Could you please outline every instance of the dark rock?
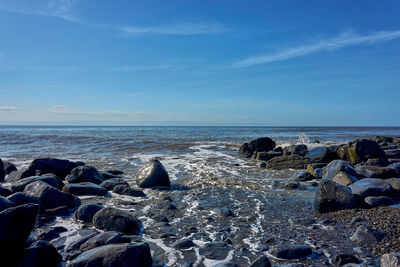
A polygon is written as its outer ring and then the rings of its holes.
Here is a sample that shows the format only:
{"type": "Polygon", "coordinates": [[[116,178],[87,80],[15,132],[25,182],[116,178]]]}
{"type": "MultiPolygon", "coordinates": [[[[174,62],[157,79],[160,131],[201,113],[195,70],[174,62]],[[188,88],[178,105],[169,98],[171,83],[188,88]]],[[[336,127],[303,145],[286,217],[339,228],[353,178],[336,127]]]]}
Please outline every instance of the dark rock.
{"type": "Polygon", "coordinates": [[[62,261],[62,257],[55,247],[51,244],[45,241],[38,241],[33,243],[29,247],[25,249],[24,258],[19,261],[14,267],[23,267],[27,266],[38,267],[56,267],[62,261]]]}
{"type": "Polygon", "coordinates": [[[38,204],[41,208],[41,210],[44,209],[44,205],[42,201],[38,198],[34,196],[29,195],[22,192],[17,192],[7,197],[7,199],[8,199],[13,202],[17,205],[21,205],[30,203],[34,204],[38,204]]]}
{"type": "Polygon", "coordinates": [[[400,159],[400,149],[387,149],[389,150],[385,150],[385,155],[386,153],[387,158],[394,159],[400,159]]]}
{"type": "Polygon", "coordinates": [[[0,181],[4,181],[6,174],[7,174],[5,168],[3,161],[0,159],[0,181]]]}
{"type": "Polygon", "coordinates": [[[217,260],[221,260],[225,259],[231,249],[231,248],[228,247],[226,243],[220,242],[208,242],[203,245],[203,246],[199,248],[199,254],[204,257],[208,259],[217,260]]]}
{"type": "Polygon", "coordinates": [[[107,189],[104,188],[96,184],[89,182],[80,182],[82,183],[67,184],[63,187],[62,191],[65,192],[75,195],[100,195],[102,196],[107,194],[108,193],[107,189]]]}
{"type": "Polygon", "coordinates": [[[317,191],[314,202],[314,207],[318,212],[322,213],[340,210],[345,209],[351,209],[357,207],[357,204],[355,199],[350,188],[346,187],[347,186],[340,185],[332,181],[322,180],[317,191]]]}
{"type": "Polygon", "coordinates": [[[47,209],[58,208],[56,207],[65,206],[71,208],[76,207],[74,206],[79,206],[81,202],[80,199],[68,193],[63,192],[45,183],[40,181],[36,181],[27,185],[24,190],[24,193],[34,196],[40,199],[43,203],[47,209]]]}
{"type": "Polygon", "coordinates": [[[385,206],[392,205],[396,203],[393,199],[389,198],[390,197],[382,196],[374,197],[370,196],[365,198],[364,201],[368,206],[372,207],[385,206]]]}
{"type": "Polygon", "coordinates": [[[120,170],[107,170],[107,172],[112,174],[115,175],[120,175],[124,174],[124,172],[120,170]]]}
{"type": "Polygon", "coordinates": [[[11,254],[19,250],[24,249],[27,240],[36,223],[36,221],[39,211],[39,205],[33,204],[27,204],[7,209],[1,212],[0,213],[0,251],[6,255],[10,252],[11,254]]]}
{"type": "Polygon", "coordinates": [[[393,190],[394,190],[398,193],[400,193],[400,178],[390,178],[392,179],[388,179],[387,182],[392,186],[393,190]]]}
{"type": "Polygon", "coordinates": [[[300,225],[307,227],[308,227],[316,223],[316,221],[314,219],[310,218],[301,218],[299,219],[289,219],[288,221],[291,226],[300,225]]]}
{"type": "Polygon", "coordinates": [[[387,136],[376,136],[372,139],[376,142],[380,144],[381,143],[392,143],[393,141],[393,137],[387,136]]]}
{"type": "Polygon", "coordinates": [[[107,231],[117,231],[126,234],[139,234],[141,226],[141,222],[128,212],[122,211],[115,208],[104,208],[96,213],[93,218],[93,223],[96,228],[107,231]]]}
{"type": "Polygon", "coordinates": [[[292,154],[294,155],[276,157],[272,159],[267,162],[267,168],[280,170],[281,169],[291,169],[289,168],[296,169],[306,169],[307,165],[310,164],[310,159],[308,159],[296,154],[292,154]]]}
{"type": "Polygon", "coordinates": [[[16,206],[16,204],[8,199],[4,197],[0,196],[0,211],[2,211],[6,209],[11,208],[15,206],[16,206]]]}
{"type": "Polygon", "coordinates": [[[50,215],[57,216],[66,216],[70,214],[69,208],[66,206],[60,206],[58,207],[45,209],[45,212],[50,215]]]}
{"type": "Polygon", "coordinates": [[[342,147],[338,151],[339,156],[343,159],[345,159],[353,164],[365,162],[369,159],[373,159],[378,158],[386,159],[387,157],[385,153],[379,145],[374,141],[366,139],[359,139],[349,143],[342,147]]]}
{"type": "Polygon", "coordinates": [[[223,217],[233,217],[235,216],[231,209],[224,207],[220,208],[218,208],[215,210],[217,214],[223,217]]]}
{"type": "Polygon", "coordinates": [[[256,152],[256,159],[259,160],[263,161],[267,161],[275,157],[282,156],[282,153],[278,152],[268,151],[270,152],[256,152]]]}
{"type": "Polygon", "coordinates": [[[175,205],[170,202],[172,201],[165,200],[161,202],[156,205],[156,209],[163,210],[175,210],[177,209],[175,205]]]}
{"type": "Polygon", "coordinates": [[[310,151],[304,156],[312,161],[310,162],[319,162],[323,163],[324,162],[328,162],[330,158],[330,152],[328,148],[326,147],[317,147],[310,149],[310,151]]]}
{"type": "Polygon", "coordinates": [[[20,192],[24,191],[25,187],[29,184],[37,181],[41,181],[46,183],[51,186],[61,190],[64,185],[64,184],[58,177],[53,174],[46,174],[42,176],[34,176],[21,179],[12,183],[11,188],[12,192],[20,192]]]}
{"type": "Polygon", "coordinates": [[[99,204],[87,204],[80,206],[76,212],[75,213],[75,218],[82,221],[87,222],[87,223],[92,222],[93,216],[99,211],[104,208],[102,204],[98,203],[99,204]]]}
{"type": "Polygon", "coordinates": [[[182,240],[180,240],[175,242],[173,245],[174,248],[177,249],[181,250],[182,249],[188,249],[195,246],[195,245],[192,240],[186,239],[182,240]]]}
{"type": "Polygon", "coordinates": [[[296,154],[301,156],[305,156],[308,152],[308,149],[306,145],[302,144],[297,144],[299,145],[291,145],[283,149],[283,154],[286,155],[292,155],[296,154]]]}
{"type": "Polygon", "coordinates": [[[297,182],[291,181],[293,182],[288,182],[283,185],[283,188],[292,190],[297,189],[299,189],[300,185],[299,182],[297,182]]]}
{"type": "Polygon", "coordinates": [[[49,223],[54,221],[56,218],[55,216],[47,214],[39,214],[39,216],[38,216],[36,225],[37,227],[41,227],[49,223]]]}
{"type": "Polygon", "coordinates": [[[383,267],[399,267],[400,265],[400,253],[397,253],[394,252],[390,253],[382,255],[380,262],[380,266],[383,267]]]}
{"type": "Polygon", "coordinates": [[[89,239],[80,246],[80,251],[83,252],[94,248],[97,247],[105,245],[123,243],[130,243],[131,239],[129,237],[122,234],[118,232],[112,231],[108,232],[106,232],[98,234],[89,239]]]}
{"type": "Polygon", "coordinates": [[[39,229],[36,239],[41,240],[50,241],[56,238],[58,238],[60,233],[67,231],[67,229],[63,227],[56,227],[52,228],[44,229],[39,229]]]}
{"type": "Polygon", "coordinates": [[[4,187],[3,188],[0,184],[0,196],[6,197],[12,194],[12,191],[4,187]]]}
{"type": "Polygon", "coordinates": [[[260,164],[260,168],[266,168],[267,167],[267,163],[265,162],[261,162],[260,164]]]}
{"type": "Polygon", "coordinates": [[[356,255],[345,253],[347,254],[341,254],[337,255],[332,258],[331,262],[333,266],[342,266],[346,264],[351,263],[359,264],[361,261],[356,255]]]}
{"type": "Polygon", "coordinates": [[[372,196],[384,196],[382,195],[391,196],[394,192],[394,190],[391,185],[387,180],[385,180],[374,178],[366,178],[356,182],[349,186],[353,194],[359,199],[364,199],[365,197],[372,196]]]}
{"type": "Polygon", "coordinates": [[[101,184],[104,180],[104,179],[100,173],[96,168],[89,166],[81,166],[74,168],[71,172],[65,179],[70,183],[74,183],[89,182],[97,184],[101,184]]]}
{"type": "Polygon", "coordinates": [[[368,159],[366,163],[364,164],[371,166],[383,167],[387,165],[388,165],[388,160],[386,159],[379,158],[375,159],[368,159]]]}
{"type": "Polygon", "coordinates": [[[99,171],[99,172],[103,178],[103,179],[107,180],[110,179],[121,178],[116,175],[110,173],[106,171],[99,171]]]}
{"type": "Polygon", "coordinates": [[[213,267],[239,267],[241,266],[236,263],[232,262],[221,262],[223,263],[219,263],[212,266],[213,267]]]}
{"type": "Polygon", "coordinates": [[[248,267],[271,267],[271,264],[267,256],[264,255],[259,257],[248,267]]]}
{"type": "Polygon", "coordinates": [[[387,167],[395,170],[396,171],[398,176],[400,176],[400,163],[393,163],[387,166],[387,167]]]}
{"type": "Polygon", "coordinates": [[[121,178],[111,178],[113,179],[109,179],[104,181],[99,185],[105,188],[109,191],[111,191],[113,190],[115,186],[122,185],[129,186],[129,185],[125,179],[121,178]]]}
{"type": "Polygon", "coordinates": [[[43,158],[39,159],[35,159],[30,165],[27,172],[24,174],[22,178],[25,178],[30,176],[41,175],[49,173],[55,174],[58,177],[64,178],[66,176],[76,167],[77,167],[77,164],[68,160],[64,160],[55,158],[43,158]]]}
{"type": "Polygon", "coordinates": [[[353,183],[358,181],[358,179],[357,177],[350,174],[346,172],[342,171],[340,171],[333,177],[331,181],[332,181],[341,185],[347,186],[353,183]]]}
{"type": "Polygon", "coordinates": [[[118,185],[114,187],[113,192],[118,194],[130,196],[135,197],[142,197],[146,196],[143,191],[134,189],[128,186],[124,185],[118,185]]]}
{"type": "Polygon", "coordinates": [[[166,170],[162,164],[161,164],[158,160],[154,159],[149,161],[139,170],[136,180],[137,185],[142,188],[170,187],[171,186],[168,174],[166,170]]]}
{"type": "Polygon", "coordinates": [[[30,176],[28,170],[24,169],[20,170],[10,172],[7,177],[7,182],[13,182],[22,179],[22,178],[30,176]]]}
{"type": "Polygon", "coordinates": [[[4,163],[4,168],[6,172],[6,174],[9,174],[14,171],[18,171],[17,170],[16,166],[12,163],[7,161],[2,162],[4,163]]]}
{"type": "Polygon", "coordinates": [[[334,160],[328,164],[324,172],[322,179],[332,181],[333,178],[340,172],[344,172],[348,174],[353,176],[358,177],[358,175],[352,164],[349,163],[343,160],[334,160]]]}
{"type": "Polygon", "coordinates": [[[100,266],[109,267],[118,266],[141,267],[152,267],[152,260],[149,245],[146,243],[139,243],[137,244],[115,244],[98,247],[84,252],[72,261],[68,263],[66,267],[79,267],[100,266]]]}
{"type": "Polygon", "coordinates": [[[274,149],[276,144],[273,140],[267,137],[262,137],[251,141],[250,143],[246,143],[241,146],[239,150],[239,154],[245,157],[250,158],[254,153],[255,152],[266,152],[270,151],[274,149]]]}
{"type": "Polygon", "coordinates": [[[354,242],[359,244],[360,245],[364,245],[369,246],[373,245],[377,243],[383,238],[383,234],[378,232],[363,225],[361,225],[357,227],[356,232],[352,235],[350,239],[354,242]]]}
{"type": "Polygon", "coordinates": [[[302,170],[297,172],[290,178],[290,180],[295,181],[301,182],[313,180],[315,178],[307,171],[302,170]]]}
{"type": "Polygon", "coordinates": [[[306,257],[312,254],[312,250],[310,246],[306,245],[293,245],[290,244],[286,245],[281,245],[273,246],[269,251],[270,254],[278,258],[285,259],[298,259],[306,257]]]}
{"type": "Polygon", "coordinates": [[[83,236],[77,240],[73,242],[67,247],[66,251],[69,252],[79,250],[82,244],[84,244],[86,241],[99,234],[98,232],[93,232],[88,234],[84,236],[83,236]]]}
{"type": "Polygon", "coordinates": [[[322,179],[323,175],[323,169],[321,168],[316,168],[315,170],[314,168],[313,176],[318,179],[322,179]]]}
{"type": "Polygon", "coordinates": [[[325,163],[314,163],[307,165],[306,171],[307,170],[311,175],[315,176],[314,175],[316,169],[321,169],[328,165],[325,163]]]}
{"type": "Polygon", "coordinates": [[[392,178],[397,176],[397,171],[391,168],[375,166],[368,166],[364,165],[362,166],[358,166],[356,169],[357,172],[367,177],[371,178],[380,178],[385,179],[392,178]],[[368,174],[368,170],[373,175],[372,177],[368,174]]]}

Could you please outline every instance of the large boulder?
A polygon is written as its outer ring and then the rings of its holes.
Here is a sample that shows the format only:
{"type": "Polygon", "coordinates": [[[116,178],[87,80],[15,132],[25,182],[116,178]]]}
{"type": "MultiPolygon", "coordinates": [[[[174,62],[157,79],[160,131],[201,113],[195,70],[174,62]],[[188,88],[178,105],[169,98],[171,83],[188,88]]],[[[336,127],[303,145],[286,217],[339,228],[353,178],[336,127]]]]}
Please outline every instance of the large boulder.
{"type": "Polygon", "coordinates": [[[255,155],[256,160],[267,161],[275,157],[282,156],[282,153],[280,152],[269,151],[267,152],[256,152],[253,156],[255,155]]]}
{"type": "Polygon", "coordinates": [[[63,188],[64,184],[58,177],[53,174],[46,174],[42,176],[34,176],[21,179],[12,183],[11,186],[11,190],[14,192],[20,192],[24,191],[25,187],[29,184],[37,181],[41,181],[46,183],[51,186],[61,190],[63,188]]]}
{"type": "Polygon", "coordinates": [[[0,181],[4,181],[6,174],[7,174],[5,168],[3,161],[0,159],[0,181]]]}
{"type": "Polygon", "coordinates": [[[34,196],[29,195],[22,192],[17,192],[8,196],[7,199],[8,199],[13,202],[17,205],[21,205],[30,203],[34,204],[38,204],[41,208],[42,209],[44,209],[44,206],[41,200],[38,198],[34,196]]]}
{"type": "Polygon", "coordinates": [[[322,180],[317,191],[314,202],[314,207],[318,212],[322,213],[340,210],[356,208],[357,204],[355,199],[349,187],[347,187],[328,180],[322,180]]]}
{"type": "Polygon", "coordinates": [[[110,207],[102,209],[95,214],[93,218],[93,223],[96,228],[107,231],[117,231],[126,234],[139,234],[141,227],[141,222],[131,214],[125,211],[110,207]]]}
{"type": "Polygon", "coordinates": [[[62,257],[54,246],[48,242],[40,240],[33,243],[29,247],[24,250],[24,257],[16,263],[13,267],[23,267],[27,266],[42,267],[56,267],[62,261],[62,257]]]}
{"type": "Polygon", "coordinates": [[[389,150],[385,150],[385,154],[387,155],[387,158],[394,159],[400,159],[400,149],[387,149],[389,150]]]}
{"type": "Polygon", "coordinates": [[[341,185],[347,186],[359,180],[357,177],[350,174],[346,172],[342,171],[340,171],[333,177],[331,181],[335,182],[341,185]]]}
{"type": "Polygon", "coordinates": [[[273,246],[268,252],[272,255],[277,258],[284,259],[298,259],[306,257],[312,254],[312,249],[310,246],[306,245],[302,245],[284,244],[286,245],[281,245],[273,246]]]}
{"type": "Polygon", "coordinates": [[[305,157],[310,159],[311,162],[319,162],[323,163],[325,162],[329,162],[330,156],[330,152],[328,148],[329,147],[316,147],[311,149],[310,149],[308,153],[305,156],[305,157]]]}
{"type": "Polygon", "coordinates": [[[302,144],[299,144],[295,145],[291,145],[283,149],[283,155],[291,155],[296,154],[301,156],[305,156],[308,152],[308,149],[306,145],[302,144]]]}
{"type": "Polygon", "coordinates": [[[101,184],[104,180],[103,176],[100,173],[95,167],[87,166],[79,166],[75,168],[71,171],[71,173],[64,179],[70,183],[74,183],[89,182],[97,184],[101,184]]]}
{"type": "Polygon", "coordinates": [[[16,166],[12,163],[7,161],[2,162],[4,163],[4,168],[6,172],[6,174],[9,174],[14,171],[18,171],[17,170],[16,166]]]}
{"type": "Polygon", "coordinates": [[[356,171],[360,174],[370,178],[379,178],[386,179],[395,177],[399,174],[398,173],[395,169],[389,167],[371,166],[366,165],[356,166],[356,171]]]}
{"type": "Polygon", "coordinates": [[[0,185],[0,196],[6,197],[12,194],[12,191],[7,188],[3,187],[0,185]]]}
{"type": "Polygon", "coordinates": [[[281,169],[306,169],[308,164],[310,164],[310,159],[302,157],[302,156],[295,154],[292,155],[276,157],[272,159],[267,162],[267,168],[280,170],[281,169]]]}
{"type": "Polygon", "coordinates": [[[353,166],[353,165],[343,160],[335,160],[331,162],[330,162],[325,169],[322,179],[332,181],[333,178],[340,172],[344,172],[349,175],[353,176],[357,178],[359,176],[353,166]]]}
{"type": "Polygon", "coordinates": [[[116,266],[127,267],[152,267],[152,260],[151,256],[150,249],[147,243],[139,243],[137,244],[115,244],[98,247],[84,252],[76,258],[67,264],[67,267],[84,267],[95,266],[112,267],[116,266]]]}
{"type": "Polygon", "coordinates": [[[71,184],[67,184],[63,187],[62,191],[65,192],[75,195],[99,195],[103,196],[107,194],[108,193],[107,189],[104,188],[96,184],[88,182],[83,182],[81,183],[71,184]]]}
{"type": "Polygon", "coordinates": [[[396,193],[396,192],[391,185],[387,180],[385,180],[374,178],[367,178],[360,180],[350,185],[350,188],[355,197],[360,200],[364,199],[365,197],[372,196],[391,196],[396,193]]]}
{"type": "Polygon", "coordinates": [[[374,141],[366,139],[359,139],[349,143],[341,147],[338,151],[339,156],[343,159],[345,159],[353,164],[365,162],[369,159],[373,159],[378,158],[386,159],[387,157],[385,153],[379,145],[374,141]]]}
{"type": "Polygon", "coordinates": [[[101,233],[89,239],[80,246],[80,251],[84,252],[85,251],[101,246],[110,244],[125,243],[130,243],[131,239],[131,238],[120,233],[115,231],[109,231],[107,232],[101,233]]]}
{"type": "MultiPolygon", "coordinates": [[[[0,212],[0,251],[6,255],[9,251],[11,256],[16,251],[25,249],[24,248],[27,240],[36,223],[37,218],[39,211],[39,205],[33,204],[28,204],[10,208],[0,212]]],[[[4,260],[2,257],[2,261],[4,260]]]]}
{"type": "Polygon", "coordinates": [[[0,211],[2,211],[9,208],[14,207],[16,204],[8,199],[4,197],[0,196],[0,211]]]}
{"type": "Polygon", "coordinates": [[[40,199],[43,203],[47,209],[51,209],[63,206],[70,208],[77,206],[79,206],[81,202],[80,199],[71,194],[63,192],[45,183],[40,181],[36,181],[27,185],[24,190],[24,193],[34,196],[40,199]]]}
{"type": "Polygon", "coordinates": [[[251,142],[243,144],[240,148],[239,150],[239,154],[245,157],[250,158],[256,152],[266,152],[270,151],[274,149],[276,144],[275,143],[271,138],[267,137],[262,137],[251,141],[251,142]]]}
{"type": "Polygon", "coordinates": [[[35,159],[30,165],[27,172],[25,173],[23,178],[31,176],[47,174],[48,173],[52,173],[61,178],[63,178],[71,172],[74,168],[78,166],[76,163],[68,160],[64,160],[55,158],[42,158],[40,159],[35,159]]]}
{"type": "Polygon", "coordinates": [[[144,166],[142,166],[137,175],[136,180],[137,185],[142,188],[149,188],[166,187],[170,187],[171,185],[168,173],[163,165],[156,159],[148,161],[144,166]]]}
{"type": "Polygon", "coordinates": [[[82,221],[87,222],[87,223],[92,222],[93,218],[94,215],[99,211],[105,207],[102,204],[98,203],[94,203],[92,204],[86,204],[79,207],[75,213],[75,218],[82,221]]]}

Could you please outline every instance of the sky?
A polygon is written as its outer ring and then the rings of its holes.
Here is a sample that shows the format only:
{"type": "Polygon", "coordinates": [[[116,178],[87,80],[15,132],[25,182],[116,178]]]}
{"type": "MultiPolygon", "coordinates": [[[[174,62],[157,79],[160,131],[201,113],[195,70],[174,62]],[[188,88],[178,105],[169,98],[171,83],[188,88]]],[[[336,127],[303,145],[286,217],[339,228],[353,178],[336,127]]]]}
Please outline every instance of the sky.
{"type": "Polygon", "coordinates": [[[0,0],[0,124],[123,125],[254,125],[277,126],[400,126],[400,0],[341,0],[334,1],[300,0],[255,1],[251,0],[200,0],[158,0],[0,0]]]}

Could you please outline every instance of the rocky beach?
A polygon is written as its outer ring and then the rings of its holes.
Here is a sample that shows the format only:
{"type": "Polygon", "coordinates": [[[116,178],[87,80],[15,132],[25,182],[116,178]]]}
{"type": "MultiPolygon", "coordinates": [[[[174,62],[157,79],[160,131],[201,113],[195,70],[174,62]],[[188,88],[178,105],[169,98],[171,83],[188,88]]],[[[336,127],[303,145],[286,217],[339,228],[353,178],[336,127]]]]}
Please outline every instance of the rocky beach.
{"type": "Polygon", "coordinates": [[[395,134],[399,129],[357,129],[304,129],[309,133],[299,135],[299,129],[263,129],[225,128],[171,129],[159,127],[146,129],[68,129],[57,128],[43,129],[2,129],[1,134],[4,149],[0,163],[0,242],[1,266],[274,266],[400,266],[400,138],[395,134]]]}

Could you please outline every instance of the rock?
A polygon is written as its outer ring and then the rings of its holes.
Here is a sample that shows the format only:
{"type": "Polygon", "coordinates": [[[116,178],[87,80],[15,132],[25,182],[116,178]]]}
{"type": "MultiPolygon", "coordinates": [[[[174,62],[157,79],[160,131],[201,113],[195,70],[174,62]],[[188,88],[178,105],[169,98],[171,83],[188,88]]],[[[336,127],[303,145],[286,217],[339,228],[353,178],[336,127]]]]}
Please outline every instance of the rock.
{"type": "Polygon", "coordinates": [[[317,147],[310,149],[308,153],[305,156],[305,157],[310,159],[311,162],[328,162],[330,158],[330,152],[328,148],[326,147],[317,147]]]}
{"type": "Polygon", "coordinates": [[[341,171],[340,170],[332,179],[332,181],[341,185],[347,186],[353,183],[358,181],[358,179],[357,177],[345,172],[341,171]]]}
{"type": "Polygon", "coordinates": [[[220,216],[225,217],[234,217],[235,215],[231,209],[224,207],[220,207],[222,208],[218,208],[214,211],[220,216]]]}
{"type": "Polygon", "coordinates": [[[2,162],[4,163],[4,169],[6,172],[6,174],[9,174],[14,171],[18,171],[17,170],[16,166],[12,163],[7,161],[2,162]]]}
{"type": "Polygon", "coordinates": [[[396,253],[392,252],[393,253],[390,253],[382,255],[380,262],[380,266],[383,267],[400,267],[400,253],[396,253]]]}
{"type": "Polygon", "coordinates": [[[0,196],[0,211],[7,210],[5,209],[11,208],[15,206],[16,206],[16,204],[8,199],[4,197],[0,196]]]}
{"type": "Polygon", "coordinates": [[[303,170],[296,172],[290,179],[290,180],[295,181],[301,182],[313,180],[314,178],[309,172],[303,170]]]}
{"type": "Polygon", "coordinates": [[[318,179],[322,179],[323,175],[323,169],[321,168],[316,168],[313,173],[313,176],[318,179]]]}
{"type": "Polygon", "coordinates": [[[93,232],[83,236],[77,240],[73,242],[67,247],[66,251],[69,252],[79,250],[82,244],[84,244],[86,241],[99,234],[98,232],[93,232]]]}
{"type": "Polygon", "coordinates": [[[349,209],[356,208],[357,204],[355,199],[350,188],[346,187],[347,186],[340,185],[332,181],[322,180],[317,191],[314,202],[314,207],[318,212],[322,213],[340,210],[345,209],[349,209]]]}
{"type": "Polygon", "coordinates": [[[63,188],[64,184],[58,177],[53,174],[46,174],[42,176],[35,176],[24,178],[12,183],[11,188],[12,192],[20,192],[24,191],[25,187],[29,184],[37,181],[41,181],[46,183],[51,186],[61,190],[63,188]]]}
{"type": "Polygon", "coordinates": [[[63,192],[45,183],[40,181],[36,181],[27,185],[24,190],[24,193],[34,196],[38,198],[43,202],[44,206],[48,209],[56,208],[61,206],[65,206],[71,208],[76,207],[74,206],[79,206],[81,202],[80,199],[68,193],[63,192]]]}
{"type": "Polygon", "coordinates": [[[71,184],[67,184],[63,187],[62,191],[65,192],[75,195],[99,195],[103,196],[107,194],[108,193],[107,189],[104,188],[96,184],[89,182],[80,182],[82,183],[71,184]]]}
{"type": "Polygon", "coordinates": [[[125,173],[123,171],[119,170],[107,170],[107,172],[112,174],[115,175],[122,175],[125,173]]]}
{"type": "Polygon", "coordinates": [[[349,143],[339,148],[338,153],[341,158],[346,160],[354,164],[359,163],[365,162],[369,159],[374,159],[378,158],[387,159],[387,157],[385,153],[379,145],[374,141],[366,139],[359,139],[349,143]]]}
{"type": "Polygon", "coordinates": [[[389,149],[384,151],[387,157],[387,158],[394,159],[400,159],[400,149],[389,149]]]}
{"type": "Polygon", "coordinates": [[[223,263],[219,263],[212,266],[213,267],[239,267],[241,266],[236,263],[232,262],[221,262],[223,263]]]}
{"type": "Polygon", "coordinates": [[[340,172],[344,172],[348,174],[357,177],[359,176],[353,166],[349,163],[343,160],[334,160],[328,164],[324,172],[322,179],[332,181],[333,178],[340,172]]]}
{"type": "Polygon", "coordinates": [[[142,197],[146,196],[144,192],[140,190],[137,190],[125,185],[119,185],[115,187],[114,186],[113,192],[118,194],[130,196],[135,197],[142,197]]]}
{"type": "Polygon", "coordinates": [[[217,260],[225,260],[231,248],[226,245],[228,244],[221,242],[208,242],[203,245],[203,246],[199,248],[199,254],[204,257],[208,259],[217,260]]]}
{"type": "Polygon", "coordinates": [[[332,258],[331,262],[333,266],[342,266],[346,264],[351,263],[359,264],[362,261],[355,255],[345,253],[347,254],[341,254],[337,255],[332,258]]]}
{"type": "Polygon", "coordinates": [[[48,215],[59,216],[66,216],[70,214],[69,208],[66,206],[60,206],[58,207],[45,209],[45,213],[50,214],[48,215]]]}
{"type": "Polygon", "coordinates": [[[388,197],[384,196],[374,197],[370,196],[365,198],[364,201],[367,205],[371,207],[386,206],[395,204],[396,202],[392,199],[388,197]]]}
{"type": "Polygon", "coordinates": [[[262,137],[251,141],[250,143],[246,143],[241,146],[239,150],[239,155],[241,155],[247,158],[251,158],[255,151],[256,152],[266,152],[270,151],[274,149],[276,144],[273,140],[267,137],[262,137]]]}
{"type": "Polygon", "coordinates": [[[371,166],[383,167],[387,165],[388,165],[388,160],[386,159],[379,158],[375,159],[368,159],[366,163],[364,164],[371,166]]]}
{"type": "Polygon", "coordinates": [[[142,188],[168,187],[170,187],[171,186],[168,174],[166,170],[162,164],[158,161],[158,160],[154,159],[149,161],[139,170],[136,180],[137,185],[142,188]]]}
{"type": "Polygon", "coordinates": [[[355,197],[359,199],[364,199],[365,197],[372,196],[391,196],[394,192],[394,190],[390,184],[387,180],[385,180],[374,178],[367,178],[360,180],[350,185],[350,188],[355,197]]]}
{"type": "Polygon", "coordinates": [[[40,159],[35,159],[30,165],[27,172],[24,174],[22,178],[25,178],[30,176],[41,175],[49,173],[55,174],[58,177],[64,178],[66,176],[78,165],[76,163],[68,160],[64,160],[55,158],[42,158],[40,159]]]}
{"type": "Polygon", "coordinates": [[[75,213],[75,218],[82,221],[87,222],[87,223],[92,222],[93,216],[99,211],[105,207],[101,204],[99,203],[97,204],[87,204],[80,206],[76,212],[75,213]]]}
{"type": "Polygon", "coordinates": [[[283,188],[291,190],[298,189],[300,188],[300,186],[299,182],[291,181],[293,182],[288,182],[283,185],[283,188]]]}
{"type": "Polygon", "coordinates": [[[117,231],[126,234],[139,234],[141,226],[141,222],[128,212],[122,211],[115,208],[104,208],[96,213],[93,218],[93,223],[96,228],[107,231],[117,231]]]}
{"type": "Polygon", "coordinates": [[[307,218],[293,219],[289,218],[288,221],[291,226],[301,225],[307,227],[308,227],[316,223],[316,221],[315,220],[311,218],[307,218]]]}
{"type": "Polygon", "coordinates": [[[112,191],[116,185],[122,185],[129,186],[129,185],[125,179],[121,178],[111,178],[113,179],[109,179],[104,181],[99,185],[105,188],[109,191],[112,191]]]}
{"type": "Polygon", "coordinates": [[[14,207],[4,210],[0,214],[0,251],[6,255],[10,252],[11,254],[19,250],[23,250],[26,242],[29,236],[35,225],[36,221],[39,211],[39,205],[33,204],[26,204],[20,206],[14,207]]]}
{"type": "Polygon", "coordinates": [[[292,155],[296,154],[301,156],[305,156],[307,154],[308,150],[307,146],[303,144],[298,144],[300,145],[291,145],[283,149],[283,154],[286,155],[292,155]]]}
{"type": "Polygon", "coordinates": [[[315,169],[321,169],[328,165],[325,163],[312,163],[308,165],[307,166],[306,170],[312,175],[314,176],[315,169]]]}
{"type": "Polygon", "coordinates": [[[267,256],[264,255],[259,257],[248,267],[271,267],[271,264],[267,256]]]}
{"type": "Polygon", "coordinates": [[[391,168],[375,166],[370,166],[362,165],[364,166],[360,166],[356,167],[356,171],[361,174],[367,177],[372,178],[378,178],[385,179],[392,178],[397,176],[397,171],[391,168]],[[370,174],[368,174],[368,170],[374,176],[370,177],[370,174]]]}
{"type": "Polygon", "coordinates": [[[256,157],[254,157],[258,160],[265,161],[267,161],[275,157],[282,156],[282,153],[280,152],[269,151],[267,152],[256,152],[256,157]]]}
{"type": "Polygon", "coordinates": [[[29,195],[22,192],[16,192],[6,198],[13,202],[17,205],[21,205],[30,203],[34,204],[38,204],[42,210],[44,209],[44,205],[42,201],[38,198],[34,196],[29,195]]]}
{"type": "Polygon", "coordinates": [[[89,182],[97,184],[101,184],[104,180],[104,179],[96,168],[89,166],[80,166],[75,168],[71,171],[71,173],[64,179],[70,183],[74,183],[89,182]]]}
{"type": "Polygon", "coordinates": [[[388,179],[387,181],[392,187],[395,191],[400,192],[400,178],[390,178],[392,179],[388,179]]]}
{"type": "Polygon", "coordinates": [[[5,168],[3,161],[0,159],[0,181],[4,181],[6,174],[7,174],[5,168]]]}
{"type": "Polygon", "coordinates": [[[4,187],[3,188],[0,184],[0,196],[6,197],[12,194],[12,191],[4,187]]]}
{"type": "Polygon", "coordinates": [[[66,267],[83,267],[96,266],[111,267],[118,266],[141,267],[152,267],[152,260],[151,256],[150,249],[147,243],[139,243],[137,244],[115,244],[98,247],[84,252],[77,257],[66,265],[66,267]]]}
{"type": "Polygon", "coordinates": [[[118,232],[112,231],[108,232],[106,232],[98,234],[89,239],[80,246],[80,251],[83,252],[94,248],[97,247],[105,245],[121,243],[130,243],[131,239],[129,237],[122,234],[118,232]]]}
{"type": "Polygon", "coordinates": [[[359,245],[363,245],[370,246],[375,244],[381,240],[382,238],[382,234],[377,232],[378,231],[365,227],[367,226],[361,225],[357,227],[356,232],[352,235],[350,239],[354,242],[358,243],[359,245]]]}
{"type": "Polygon", "coordinates": [[[192,240],[186,239],[182,239],[184,240],[179,240],[174,243],[173,246],[174,248],[179,250],[184,249],[188,249],[195,246],[195,245],[192,240]]]}
{"type": "Polygon", "coordinates": [[[310,164],[310,159],[308,159],[296,154],[292,154],[294,155],[276,157],[272,159],[267,162],[267,168],[280,170],[281,169],[291,169],[289,168],[296,169],[306,169],[307,165],[310,164]]]}
{"type": "Polygon", "coordinates": [[[30,176],[30,175],[26,174],[29,172],[25,169],[21,170],[13,171],[12,172],[8,174],[7,178],[7,182],[13,182],[22,179],[22,178],[30,176]]]}
{"type": "Polygon", "coordinates": [[[60,233],[68,231],[66,228],[62,227],[56,227],[52,228],[44,229],[39,229],[36,239],[41,240],[50,241],[56,238],[58,238],[60,233]]]}
{"type": "Polygon", "coordinates": [[[383,143],[392,143],[393,141],[393,137],[387,136],[375,136],[373,139],[373,141],[377,142],[378,144],[383,143]]]}
{"type": "Polygon", "coordinates": [[[397,172],[398,176],[400,176],[400,163],[393,163],[389,165],[386,167],[393,169],[397,172]]]}
{"type": "Polygon", "coordinates": [[[284,245],[281,245],[273,246],[269,251],[270,254],[277,258],[284,259],[298,259],[306,257],[312,254],[312,249],[310,246],[306,245],[297,245],[288,244],[284,245]]]}
{"type": "Polygon", "coordinates": [[[105,180],[119,178],[121,178],[113,174],[106,171],[99,171],[99,172],[101,175],[105,180]]]}
{"type": "Polygon", "coordinates": [[[16,267],[34,266],[41,267],[56,267],[62,261],[62,257],[55,247],[51,244],[45,241],[37,241],[33,243],[29,247],[25,249],[24,258],[19,261],[15,266],[16,267]]]}

